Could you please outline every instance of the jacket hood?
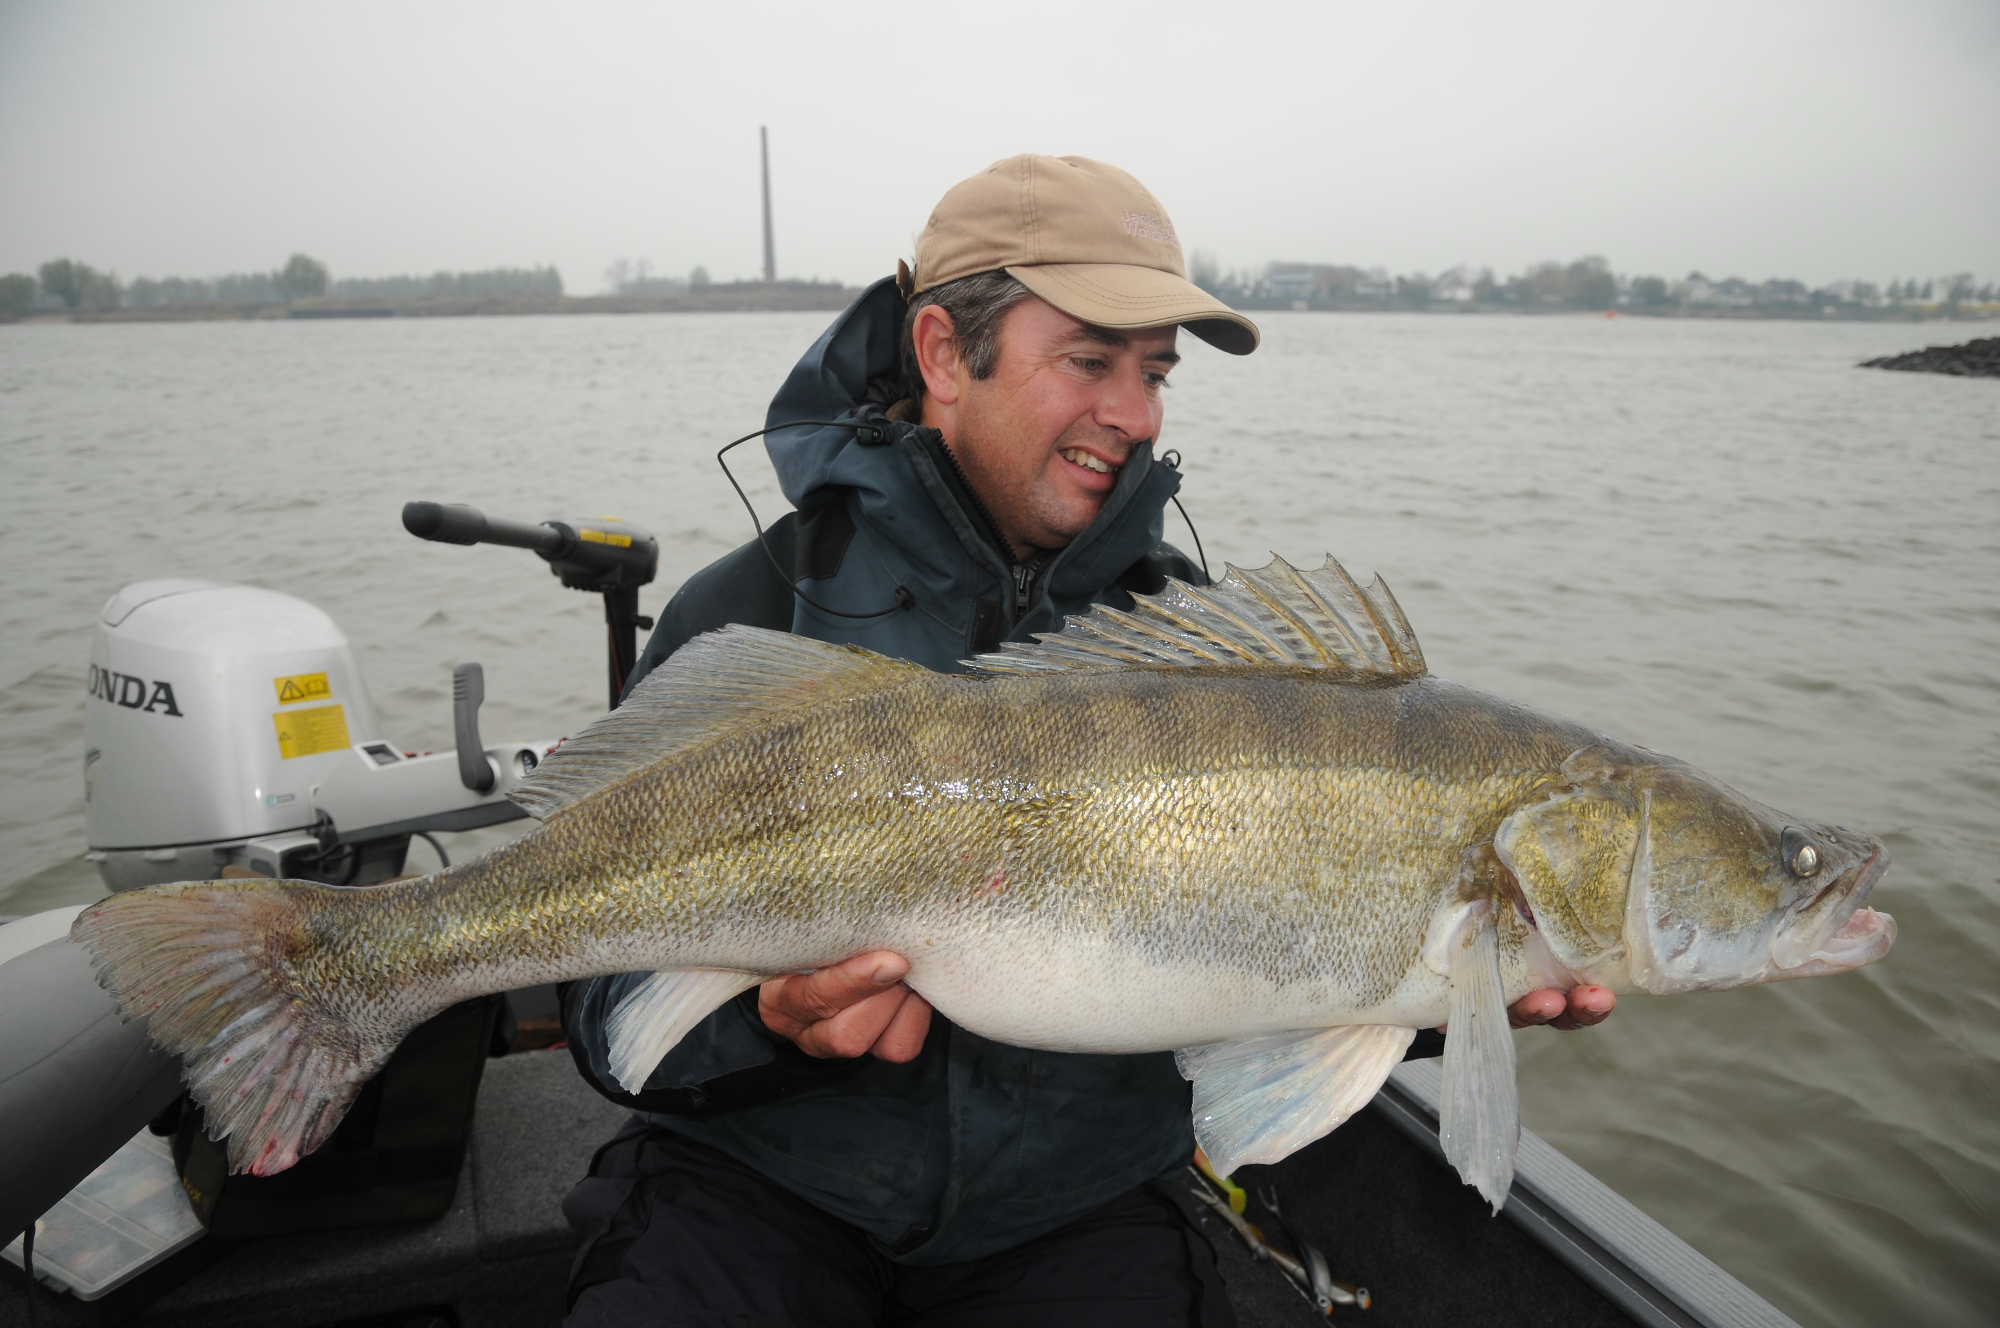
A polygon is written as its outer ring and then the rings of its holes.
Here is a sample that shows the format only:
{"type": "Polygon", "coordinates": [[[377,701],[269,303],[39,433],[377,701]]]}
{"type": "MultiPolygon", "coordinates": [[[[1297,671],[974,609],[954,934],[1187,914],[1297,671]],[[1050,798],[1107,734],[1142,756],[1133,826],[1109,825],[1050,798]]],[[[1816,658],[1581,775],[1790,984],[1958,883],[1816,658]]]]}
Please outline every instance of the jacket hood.
{"type": "Polygon", "coordinates": [[[905,304],[893,278],[884,278],[868,288],[804,353],[774,397],[767,412],[765,446],[787,499],[802,508],[827,486],[874,488],[880,450],[860,441],[855,429],[818,426],[781,427],[798,420],[859,420],[864,416],[887,425],[884,412],[899,371],[899,341],[905,304]],[[878,401],[869,401],[870,382],[878,383],[878,401]]]}

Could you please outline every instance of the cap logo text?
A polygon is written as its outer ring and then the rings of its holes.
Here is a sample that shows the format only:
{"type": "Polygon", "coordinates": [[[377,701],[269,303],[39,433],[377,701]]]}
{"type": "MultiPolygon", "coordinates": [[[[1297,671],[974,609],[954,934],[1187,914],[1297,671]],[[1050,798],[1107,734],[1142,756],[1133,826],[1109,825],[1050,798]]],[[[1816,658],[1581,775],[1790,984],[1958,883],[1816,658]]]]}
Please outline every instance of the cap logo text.
{"type": "Polygon", "coordinates": [[[1167,244],[1178,244],[1177,236],[1169,222],[1163,217],[1151,213],[1125,212],[1122,216],[1123,228],[1127,233],[1136,237],[1167,244]]]}

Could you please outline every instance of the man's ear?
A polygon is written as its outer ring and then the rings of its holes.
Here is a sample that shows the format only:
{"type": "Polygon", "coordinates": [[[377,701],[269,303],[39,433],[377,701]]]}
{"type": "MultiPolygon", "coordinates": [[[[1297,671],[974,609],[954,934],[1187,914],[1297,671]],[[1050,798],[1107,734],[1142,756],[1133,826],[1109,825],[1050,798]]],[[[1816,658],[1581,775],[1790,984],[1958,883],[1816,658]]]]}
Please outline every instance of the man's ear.
{"type": "Polygon", "coordinates": [[[919,310],[911,330],[913,349],[927,399],[943,406],[955,405],[960,395],[961,360],[952,315],[933,303],[919,310]]]}

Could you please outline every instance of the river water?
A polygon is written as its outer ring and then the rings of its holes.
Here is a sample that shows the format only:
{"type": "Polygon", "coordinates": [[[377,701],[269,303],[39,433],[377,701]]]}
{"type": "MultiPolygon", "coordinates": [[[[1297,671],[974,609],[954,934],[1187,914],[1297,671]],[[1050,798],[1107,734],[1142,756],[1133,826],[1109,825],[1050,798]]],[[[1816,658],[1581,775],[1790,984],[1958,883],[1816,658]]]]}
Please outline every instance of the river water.
{"type": "MultiPolygon", "coordinates": [[[[1184,454],[1185,498],[1213,562],[1338,556],[1360,575],[1378,569],[1395,585],[1435,672],[1688,759],[1775,807],[1881,835],[1895,860],[1874,901],[1899,917],[1902,939],[1888,962],[1839,978],[1661,1000],[1630,996],[1606,1028],[1520,1034],[1525,1121],[1806,1324],[1985,1323],[2000,1298],[2000,485],[2000,383],[1856,370],[1855,361],[1976,329],[1623,319],[1278,314],[1264,316],[1265,348],[1245,361],[1184,345],[1163,442],[1184,454]]],[[[96,878],[82,861],[81,733],[93,614],[121,584],[164,574],[253,582],[316,602],[352,637],[388,736],[410,748],[448,747],[451,664],[485,663],[488,740],[572,732],[602,708],[601,620],[595,599],[563,590],[528,553],[420,544],[399,528],[404,499],[459,500],[523,520],[617,513],[661,537],[655,607],[682,577],[747,537],[747,522],[713,463],[716,446],[762,423],[764,400],[825,316],[781,314],[0,328],[0,916],[95,897],[96,878]]],[[[782,509],[758,455],[735,453],[767,518],[782,509]]]]}

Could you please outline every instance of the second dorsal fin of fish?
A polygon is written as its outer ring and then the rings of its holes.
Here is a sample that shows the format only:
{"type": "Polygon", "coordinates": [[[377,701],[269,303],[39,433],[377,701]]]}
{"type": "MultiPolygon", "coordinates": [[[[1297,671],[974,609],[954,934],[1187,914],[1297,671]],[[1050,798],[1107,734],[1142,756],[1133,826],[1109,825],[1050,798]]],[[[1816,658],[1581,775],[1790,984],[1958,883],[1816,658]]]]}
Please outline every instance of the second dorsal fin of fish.
{"type": "Polygon", "coordinates": [[[1415,679],[1427,671],[1421,648],[1393,594],[1379,577],[1364,588],[1330,555],[1320,569],[1304,573],[1277,557],[1265,567],[1247,571],[1231,566],[1218,584],[1203,588],[1172,580],[1157,595],[1135,596],[1134,609],[1123,611],[1100,605],[1069,621],[1061,632],[1027,643],[1012,643],[970,662],[987,674],[1019,674],[1157,666],[1200,667],[1269,665],[1326,670],[1349,678],[1415,679]]]}

